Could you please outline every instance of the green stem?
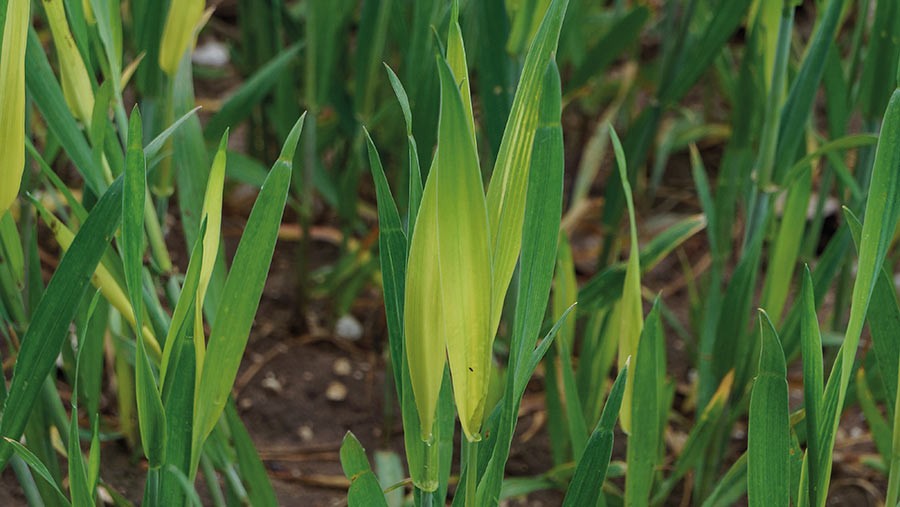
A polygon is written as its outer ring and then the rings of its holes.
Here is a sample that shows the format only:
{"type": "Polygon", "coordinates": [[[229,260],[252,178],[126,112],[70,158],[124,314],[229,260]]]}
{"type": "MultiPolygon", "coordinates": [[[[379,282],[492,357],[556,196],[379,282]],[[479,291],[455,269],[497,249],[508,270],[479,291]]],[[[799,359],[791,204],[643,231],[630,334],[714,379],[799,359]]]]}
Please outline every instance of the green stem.
{"type": "Polygon", "coordinates": [[[889,477],[885,506],[896,506],[898,501],[898,494],[900,494],[900,415],[898,415],[898,409],[900,409],[900,391],[898,391],[895,402],[892,442],[892,447],[890,460],[889,477]]]}
{"type": "Polygon", "coordinates": [[[415,487],[416,495],[420,501],[420,507],[432,507],[433,503],[433,492],[425,491],[416,487],[415,487]]]}
{"type": "Polygon", "coordinates": [[[159,498],[158,494],[159,490],[159,474],[160,470],[158,466],[155,468],[149,468],[147,472],[144,495],[144,505],[151,507],[159,506],[159,498]]]}
{"type": "Polygon", "coordinates": [[[466,475],[465,494],[465,507],[476,507],[476,492],[478,479],[477,474],[477,442],[466,439],[464,442],[465,450],[464,454],[466,475]]]}
{"type": "Polygon", "coordinates": [[[218,481],[214,467],[209,457],[204,453],[202,453],[200,459],[200,464],[204,478],[207,484],[210,494],[212,498],[212,502],[215,507],[225,507],[226,503],[218,481]]]}
{"type": "Polygon", "coordinates": [[[26,463],[17,455],[11,458],[10,462],[16,475],[28,505],[43,505],[43,501],[32,474],[26,463]]]}
{"type": "Polygon", "coordinates": [[[167,273],[171,272],[172,268],[172,263],[165,241],[158,216],[154,207],[149,190],[147,190],[145,200],[145,213],[144,222],[152,254],[162,272],[167,273]]]}

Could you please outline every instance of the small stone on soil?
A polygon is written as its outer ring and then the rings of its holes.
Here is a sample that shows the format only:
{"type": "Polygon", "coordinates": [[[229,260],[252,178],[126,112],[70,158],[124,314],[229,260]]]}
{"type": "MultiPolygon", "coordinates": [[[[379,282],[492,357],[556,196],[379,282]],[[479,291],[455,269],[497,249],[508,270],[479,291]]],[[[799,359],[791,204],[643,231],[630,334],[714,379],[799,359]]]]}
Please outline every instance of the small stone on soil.
{"type": "Polygon", "coordinates": [[[351,341],[358,341],[363,335],[363,328],[359,321],[351,315],[347,314],[338,319],[335,326],[335,335],[339,338],[351,341]]]}
{"type": "Polygon", "coordinates": [[[333,372],[337,375],[342,376],[346,376],[350,374],[352,370],[352,366],[350,361],[346,358],[339,358],[334,361],[333,366],[333,372]]]}
{"type": "Polygon", "coordinates": [[[339,382],[333,381],[328,386],[325,394],[327,399],[334,401],[343,401],[347,396],[348,391],[345,385],[339,382]]]}
{"type": "Polygon", "coordinates": [[[308,442],[314,439],[314,433],[312,429],[309,425],[304,425],[297,428],[297,433],[301,440],[305,442],[308,442]]]}
{"type": "Polygon", "coordinates": [[[279,394],[283,391],[283,387],[282,383],[278,380],[274,373],[268,372],[265,376],[261,383],[262,387],[275,393],[279,394]]]}

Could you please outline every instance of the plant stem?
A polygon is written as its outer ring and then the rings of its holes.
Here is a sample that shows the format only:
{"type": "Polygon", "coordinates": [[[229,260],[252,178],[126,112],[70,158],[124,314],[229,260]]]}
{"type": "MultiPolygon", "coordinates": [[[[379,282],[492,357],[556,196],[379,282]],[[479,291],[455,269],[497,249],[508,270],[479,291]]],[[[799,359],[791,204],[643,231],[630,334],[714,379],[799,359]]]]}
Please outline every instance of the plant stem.
{"type": "Polygon", "coordinates": [[[465,450],[464,454],[466,475],[465,494],[465,507],[475,507],[477,482],[478,482],[477,471],[477,442],[466,439],[464,442],[465,450]]]}
{"type": "Polygon", "coordinates": [[[885,505],[890,506],[896,506],[898,501],[898,492],[900,492],[900,417],[897,413],[897,409],[900,408],[900,390],[898,392],[895,403],[893,427],[892,446],[889,469],[888,485],[885,505]]]}
{"type": "Polygon", "coordinates": [[[145,212],[144,222],[145,220],[146,231],[152,254],[160,269],[164,273],[169,273],[172,269],[172,262],[170,258],[158,216],[155,209],[148,189],[146,193],[145,212]]]}
{"type": "Polygon", "coordinates": [[[160,469],[157,467],[148,469],[145,485],[144,497],[143,501],[144,505],[152,507],[159,505],[158,491],[159,485],[159,475],[160,469]]]}
{"type": "Polygon", "coordinates": [[[214,507],[225,507],[226,504],[224,496],[219,485],[215,470],[209,457],[205,453],[200,456],[200,464],[204,478],[206,481],[214,507]]]}

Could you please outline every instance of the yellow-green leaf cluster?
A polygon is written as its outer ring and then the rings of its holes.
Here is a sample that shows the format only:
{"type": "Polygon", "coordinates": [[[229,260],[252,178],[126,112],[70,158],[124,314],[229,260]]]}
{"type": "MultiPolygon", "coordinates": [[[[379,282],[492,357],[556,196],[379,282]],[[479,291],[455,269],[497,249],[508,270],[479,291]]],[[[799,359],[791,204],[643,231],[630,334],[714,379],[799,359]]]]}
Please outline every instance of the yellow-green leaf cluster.
{"type": "Polygon", "coordinates": [[[2,49],[0,53],[0,144],[3,148],[3,156],[0,162],[0,216],[4,215],[14,201],[19,189],[25,161],[25,54],[30,12],[30,0],[8,0],[6,18],[3,30],[2,49]]]}
{"type": "Polygon", "coordinates": [[[205,5],[205,0],[180,0],[171,2],[167,16],[160,45],[159,66],[168,76],[174,76],[184,53],[193,42],[195,26],[201,18],[205,5]]]}

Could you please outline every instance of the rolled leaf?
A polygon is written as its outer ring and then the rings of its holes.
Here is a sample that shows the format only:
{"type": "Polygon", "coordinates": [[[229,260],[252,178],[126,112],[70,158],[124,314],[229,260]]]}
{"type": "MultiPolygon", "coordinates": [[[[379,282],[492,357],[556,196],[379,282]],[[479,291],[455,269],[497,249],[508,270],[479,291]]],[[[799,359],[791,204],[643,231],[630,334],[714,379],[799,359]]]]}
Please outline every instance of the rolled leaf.
{"type": "Polygon", "coordinates": [[[468,120],[463,101],[450,68],[446,62],[438,62],[441,81],[441,108],[438,137],[437,166],[428,179],[435,181],[439,273],[443,326],[455,397],[462,427],[469,441],[478,440],[490,375],[493,335],[491,327],[491,270],[487,212],[476,148],[468,126],[468,120]]]}
{"type": "Polygon", "coordinates": [[[66,102],[76,118],[80,119],[90,128],[92,112],[94,105],[94,98],[91,79],[68,25],[63,0],[44,0],[43,4],[57,51],[60,65],[61,83],[66,102]]]}
{"type": "Polygon", "coordinates": [[[27,35],[30,22],[30,0],[10,0],[7,4],[0,58],[0,141],[4,154],[0,163],[0,216],[4,215],[18,194],[25,162],[25,56],[27,35]]]}
{"type": "Polygon", "coordinates": [[[159,65],[170,77],[174,76],[184,53],[192,43],[194,35],[195,26],[200,19],[205,7],[205,0],[179,0],[170,2],[162,37],[160,44],[159,65]]]}

